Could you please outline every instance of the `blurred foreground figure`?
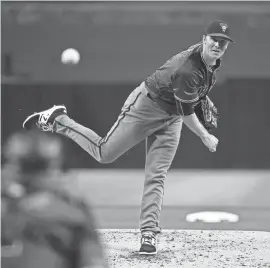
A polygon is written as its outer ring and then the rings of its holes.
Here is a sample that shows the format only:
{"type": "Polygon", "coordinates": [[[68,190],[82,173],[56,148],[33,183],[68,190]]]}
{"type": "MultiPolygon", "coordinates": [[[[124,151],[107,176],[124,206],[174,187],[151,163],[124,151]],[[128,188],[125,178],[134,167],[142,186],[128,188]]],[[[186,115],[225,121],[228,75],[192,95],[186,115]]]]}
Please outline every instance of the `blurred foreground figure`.
{"type": "Polygon", "coordinates": [[[64,176],[61,168],[63,163],[62,148],[60,141],[50,135],[34,131],[17,133],[11,136],[4,149],[4,154],[6,162],[2,171],[2,186],[1,190],[2,210],[2,236],[1,240],[2,262],[2,268],[44,268],[102,268],[107,267],[101,243],[96,228],[94,218],[88,205],[83,201],[72,195],[62,187],[59,178],[64,176]]]}

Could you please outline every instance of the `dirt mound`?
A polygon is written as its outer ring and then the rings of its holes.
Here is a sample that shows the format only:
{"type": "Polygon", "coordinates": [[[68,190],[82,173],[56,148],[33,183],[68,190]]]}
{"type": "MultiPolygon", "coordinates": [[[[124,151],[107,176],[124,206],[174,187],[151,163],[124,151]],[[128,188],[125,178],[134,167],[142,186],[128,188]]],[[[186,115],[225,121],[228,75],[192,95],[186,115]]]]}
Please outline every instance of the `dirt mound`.
{"type": "Polygon", "coordinates": [[[135,267],[144,268],[142,267],[153,268],[163,267],[170,268],[188,268],[192,267],[205,268],[224,268],[236,268],[240,267],[255,268],[270,268],[270,233],[266,232],[234,231],[210,231],[206,230],[202,231],[194,230],[164,230],[158,237],[158,252],[156,256],[139,256],[138,251],[140,244],[140,232],[137,230],[100,230],[101,236],[105,247],[110,268],[116,268],[121,267],[128,268],[135,267]]]}

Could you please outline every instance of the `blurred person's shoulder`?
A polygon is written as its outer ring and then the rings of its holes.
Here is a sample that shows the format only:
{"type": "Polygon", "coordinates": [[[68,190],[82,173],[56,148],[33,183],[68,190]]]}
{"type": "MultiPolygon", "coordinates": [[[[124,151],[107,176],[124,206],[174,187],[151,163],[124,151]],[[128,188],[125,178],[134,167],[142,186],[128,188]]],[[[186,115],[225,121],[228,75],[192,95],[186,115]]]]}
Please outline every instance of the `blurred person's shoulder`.
{"type": "Polygon", "coordinates": [[[28,214],[33,216],[41,220],[48,221],[59,221],[71,224],[85,224],[87,220],[87,211],[90,209],[88,204],[81,198],[77,196],[72,195],[70,191],[64,187],[62,183],[57,183],[49,181],[44,184],[42,190],[38,192],[30,194],[21,200],[20,204],[20,208],[28,214]]]}

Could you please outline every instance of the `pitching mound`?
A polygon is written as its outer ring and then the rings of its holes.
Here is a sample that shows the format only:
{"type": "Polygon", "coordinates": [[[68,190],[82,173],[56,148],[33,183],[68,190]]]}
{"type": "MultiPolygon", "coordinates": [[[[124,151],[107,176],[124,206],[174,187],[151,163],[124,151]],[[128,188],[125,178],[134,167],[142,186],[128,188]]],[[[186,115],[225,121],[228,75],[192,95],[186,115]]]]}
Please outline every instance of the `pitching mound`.
{"type": "Polygon", "coordinates": [[[175,267],[188,268],[192,267],[205,268],[214,267],[223,268],[241,268],[245,267],[250,268],[270,268],[270,233],[266,232],[232,231],[218,231],[178,230],[164,230],[158,237],[158,252],[156,256],[140,256],[138,253],[140,242],[140,234],[138,230],[99,230],[104,243],[110,268],[115,268],[122,267],[126,268],[133,267],[142,267],[153,268],[164,267],[168,268],[175,267]]]}

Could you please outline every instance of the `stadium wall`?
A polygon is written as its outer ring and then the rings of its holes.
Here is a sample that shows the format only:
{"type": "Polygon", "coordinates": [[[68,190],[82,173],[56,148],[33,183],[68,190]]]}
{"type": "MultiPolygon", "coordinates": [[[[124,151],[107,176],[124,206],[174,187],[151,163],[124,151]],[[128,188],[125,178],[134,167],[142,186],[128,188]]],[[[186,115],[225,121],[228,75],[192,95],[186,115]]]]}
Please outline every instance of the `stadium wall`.
{"type": "MultiPolygon", "coordinates": [[[[270,168],[270,150],[269,145],[270,129],[269,120],[270,110],[268,102],[270,98],[269,79],[230,79],[221,85],[217,85],[212,91],[210,96],[219,108],[220,114],[220,124],[215,134],[220,138],[220,143],[216,153],[210,153],[198,138],[185,127],[183,128],[181,140],[173,165],[174,168],[270,168]]],[[[138,84],[104,85],[96,84],[87,85],[73,84],[51,85],[47,84],[15,85],[2,84],[2,107],[1,122],[2,144],[11,133],[20,129],[24,118],[33,112],[45,109],[55,104],[66,104],[70,117],[80,123],[95,130],[99,135],[104,136],[117,118],[121,108],[127,96],[138,84]]],[[[142,168],[144,164],[145,147],[143,142],[128,152],[114,163],[106,165],[100,165],[70,140],[63,138],[65,144],[68,166],[76,168],[90,167],[95,168],[142,168]]]]}

